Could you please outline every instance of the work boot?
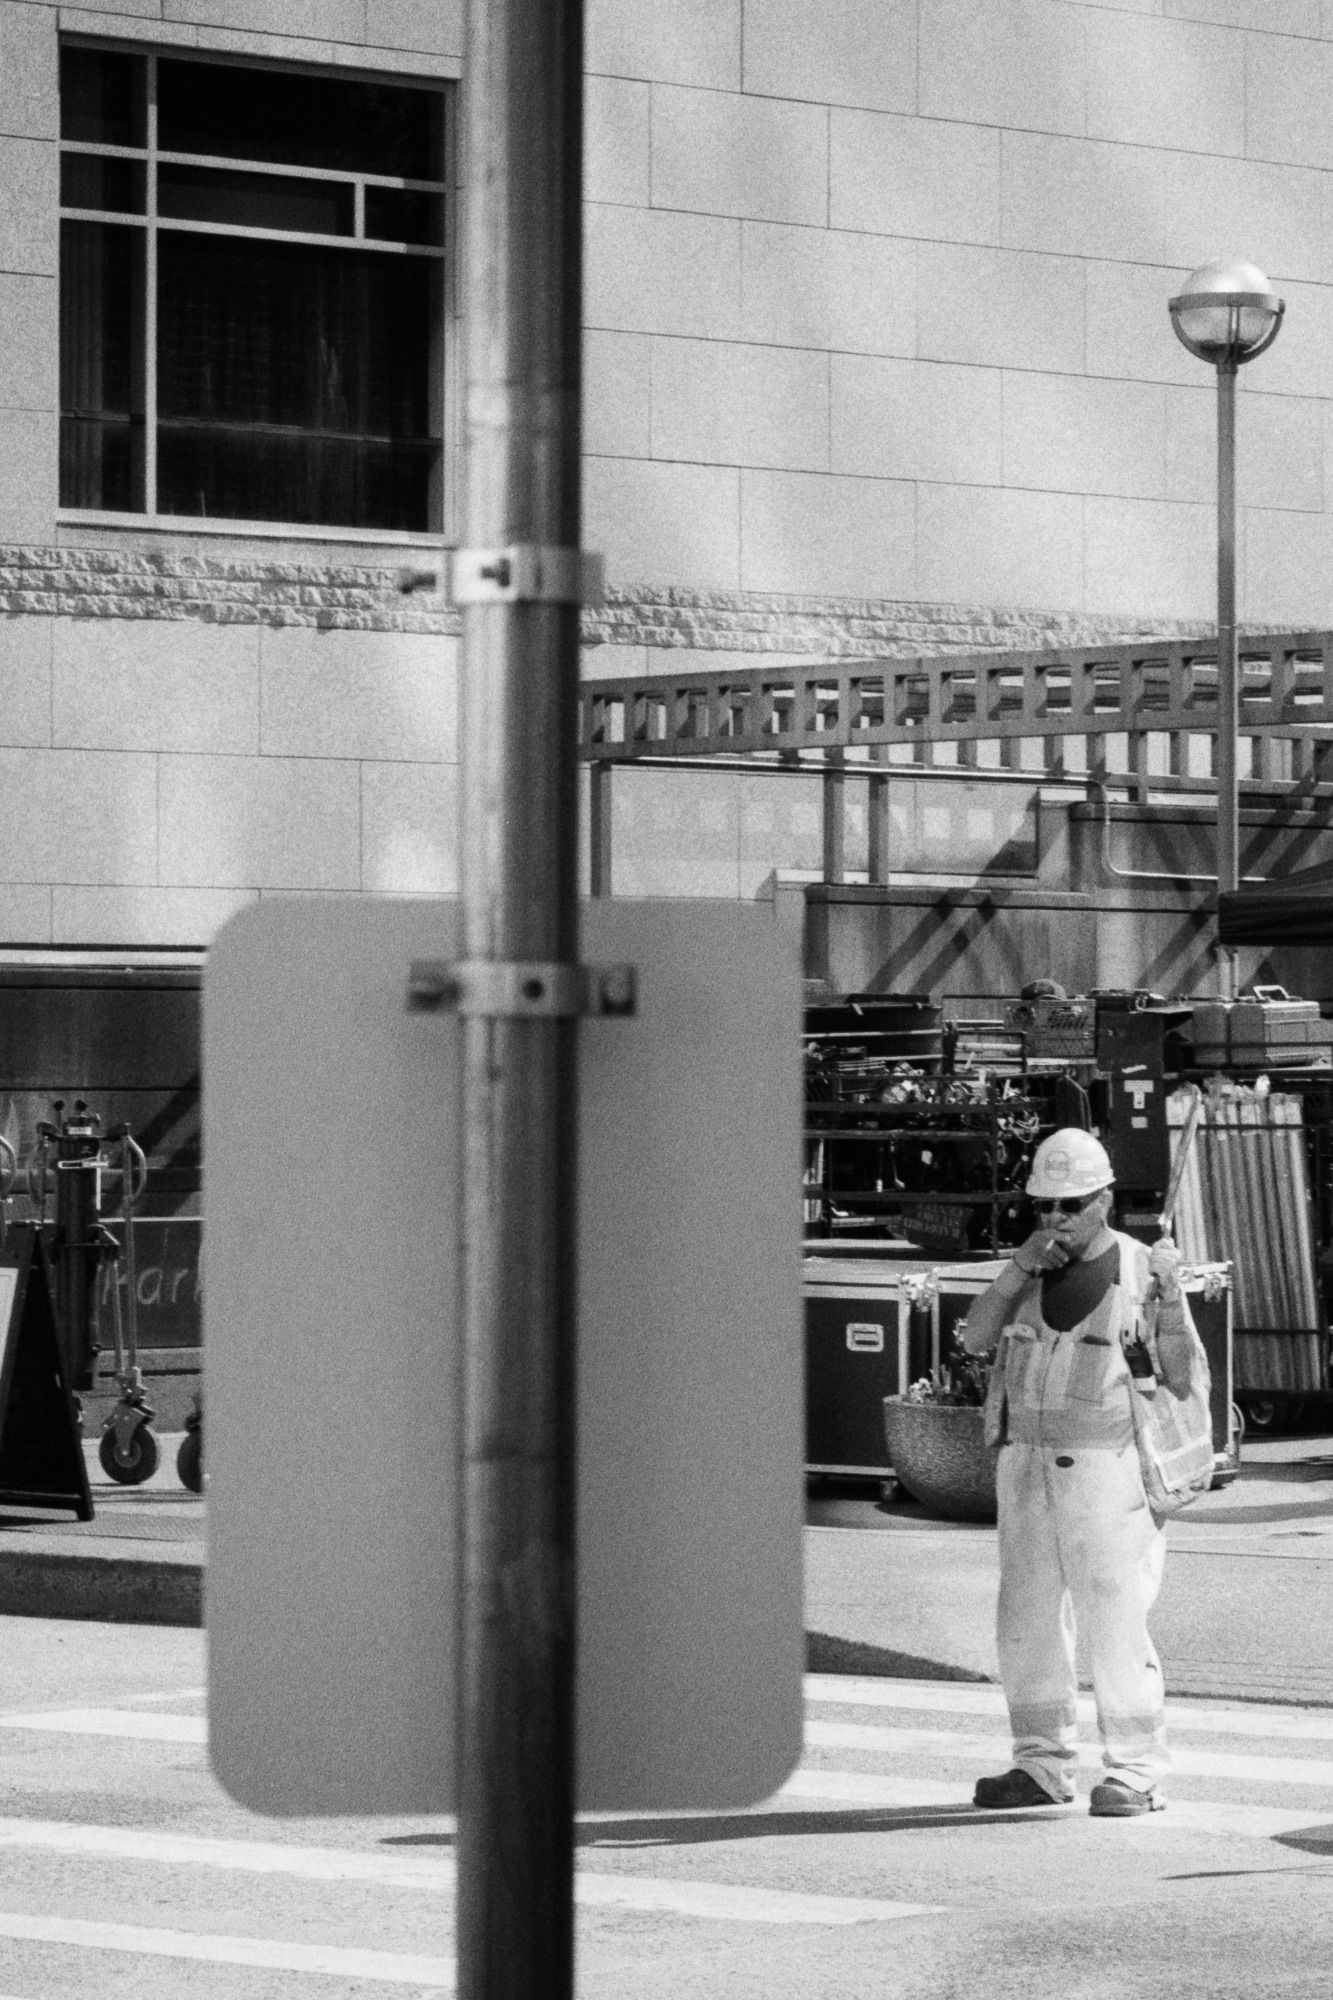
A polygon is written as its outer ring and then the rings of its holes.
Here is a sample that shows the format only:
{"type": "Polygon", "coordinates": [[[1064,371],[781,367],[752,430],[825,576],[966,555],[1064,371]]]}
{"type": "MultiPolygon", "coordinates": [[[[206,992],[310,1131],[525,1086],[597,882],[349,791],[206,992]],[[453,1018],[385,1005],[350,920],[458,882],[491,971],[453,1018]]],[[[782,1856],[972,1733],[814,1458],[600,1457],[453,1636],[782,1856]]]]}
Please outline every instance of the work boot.
{"type": "Polygon", "coordinates": [[[973,1805],[985,1808],[1009,1809],[1055,1805],[1069,1802],[1052,1796],[1025,1770],[1014,1768],[1000,1776],[982,1778],[976,1782],[973,1805]]]}
{"type": "Polygon", "coordinates": [[[1130,1817],[1164,1809],[1165,1801],[1155,1787],[1145,1791],[1130,1786],[1118,1778],[1110,1777],[1097,1784],[1090,1794],[1090,1812],[1092,1816],[1119,1817],[1130,1817]]]}

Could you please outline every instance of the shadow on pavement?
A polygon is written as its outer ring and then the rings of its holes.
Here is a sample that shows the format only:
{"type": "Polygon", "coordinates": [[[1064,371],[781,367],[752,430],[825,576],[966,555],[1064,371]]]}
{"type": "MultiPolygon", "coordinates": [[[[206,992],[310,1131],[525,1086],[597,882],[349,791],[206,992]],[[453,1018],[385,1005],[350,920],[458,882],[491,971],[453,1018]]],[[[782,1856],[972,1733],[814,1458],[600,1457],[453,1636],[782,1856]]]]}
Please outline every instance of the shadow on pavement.
{"type": "Polygon", "coordinates": [[[914,1654],[819,1632],[806,1631],[806,1672],[822,1674],[957,1681],[994,1685],[993,1679],[987,1674],[914,1654]]]}
{"type": "Polygon", "coordinates": [[[1333,1518],[1333,1499],[1321,1503],[1299,1502],[1229,1507],[1224,1510],[1186,1514],[1179,1517],[1191,1526],[1215,1528],[1221,1535],[1233,1526],[1264,1525],[1280,1523],[1287,1520],[1333,1518]]]}
{"type": "Polygon", "coordinates": [[[1274,1836],[1275,1843],[1326,1857],[1333,1851],[1333,1828],[1315,1826],[1306,1831],[1299,1830],[1274,1836]]]}
{"type": "Polygon", "coordinates": [[[1330,1481],[1333,1477],[1333,1456],[1320,1455],[1284,1460],[1242,1460],[1237,1482],[1241,1488],[1254,1481],[1276,1484],[1310,1484],[1330,1481]]]}
{"type": "MultiPolygon", "coordinates": [[[[1002,1825],[1062,1818],[1087,1807],[1085,1802],[1074,1801],[1067,1805],[1001,1812],[979,1809],[964,1801],[954,1805],[855,1810],[738,1812],[711,1815],[688,1813],[656,1818],[646,1816],[584,1821],[576,1826],[575,1843],[579,1848],[636,1849],[770,1838],[935,1830],[949,1826],[1002,1825]]],[[[450,1830],[382,1837],[378,1845],[395,1847],[453,1847],[456,1838],[450,1830]]]]}
{"type": "Polygon", "coordinates": [[[1038,1807],[1006,1813],[974,1808],[970,1803],[894,1809],[753,1812],[744,1814],[702,1815],[662,1819],[632,1818],[579,1826],[575,1837],[578,1847],[619,1848],[684,1845],[762,1838],[936,1830],[950,1826],[1001,1825],[1062,1818],[1081,1808],[1077,1801],[1068,1806],[1038,1807]]]}
{"type": "Polygon", "coordinates": [[[1283,1874],[1328,1875],[1331,1871],[1326,1867],[1313,1864],[1306,1864],[1280,1868],[1261,1868],[1203,1871],[1166,1875],[1160,1879],[1164,1881],[1204,1881],[1237,1877],[1283,1874]]]}

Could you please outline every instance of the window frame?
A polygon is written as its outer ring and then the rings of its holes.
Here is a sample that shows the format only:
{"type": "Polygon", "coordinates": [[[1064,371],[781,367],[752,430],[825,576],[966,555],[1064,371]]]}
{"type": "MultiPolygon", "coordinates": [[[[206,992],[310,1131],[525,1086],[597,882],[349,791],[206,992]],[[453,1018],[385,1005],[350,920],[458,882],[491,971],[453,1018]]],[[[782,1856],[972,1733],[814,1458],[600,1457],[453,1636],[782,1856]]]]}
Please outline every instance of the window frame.
{"type": "Polygon", "coordinates": [[[58,220],[144,229],[144,424],[145,508],[141,512],[59,506],[58,524],[217,536],[396,546],[445,546],[456,542],[461,447],[459,307],[457,293],[458,188],[457,159],[457,66],[430,73],[311,63],[104,36],[60,34],[59,48],[95,49],[142,58],[146,66],[145,145],[141,148],[58,138],[57,181],[67,154],[142,162],[145,169],[145,206],[142,214],[58,205],[58,220]],[[347,250],[351,246],[378,254],[415,256],[441,265],[440,312],[432,335],[429,382],[430,409],[441,440],[439,525],[422,531],[293,521],[170,514],[156,509],[158,436],[157,375],[158,240],[162,230],[347,250]],[[442,100],[442,182],[159,149],[157,66],[162,61],[184,61],[432,91],[442,100]],[[184,165],[352,185],[354,212],[353,235],[281,230],[162,216],[157,207],[157,165],[184,165]],[[439,247],[366,238],[364,234],[366,186],[427,192],[441,197],[444,243],[439,247]]]}

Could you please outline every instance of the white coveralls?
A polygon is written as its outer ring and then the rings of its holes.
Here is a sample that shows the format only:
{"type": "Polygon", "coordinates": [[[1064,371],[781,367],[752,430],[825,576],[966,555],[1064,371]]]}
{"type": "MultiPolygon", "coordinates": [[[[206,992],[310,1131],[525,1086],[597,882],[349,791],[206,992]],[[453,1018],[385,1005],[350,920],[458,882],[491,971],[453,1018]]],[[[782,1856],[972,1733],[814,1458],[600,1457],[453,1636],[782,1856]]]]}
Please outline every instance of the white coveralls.
{"type": "MultiPolygon", "coordinates": [[[[1168,1767],[1162,1670],[1146,1626],[1162,1577],[1166,1536],[1147,1505],[1128,1398],[1134,1393],[1121,1339],[1133,1324],[1133,1302],[1116,1281],[1090,1316],[1065,1333],[1051,1330],[1042,1319],[1040,1277],[1016,1300],[1000,1336],[987,1412],[988,1438],[1000,1442],[997,1471],[1001,1579],[997,1619],[998,1654],[1014,1740],[1014,1763],[1057,1799],[1071,1799],[1077,1754],[1075,1623],[1087,1644],[1106,1775],[1144,1792],[1155,1787],[1168,1767]]],[[[1147,1250],[1115,1231],[1123,1255],[1139,1258],[1139,1297],[1147,1290],[1147,1250]]]]}

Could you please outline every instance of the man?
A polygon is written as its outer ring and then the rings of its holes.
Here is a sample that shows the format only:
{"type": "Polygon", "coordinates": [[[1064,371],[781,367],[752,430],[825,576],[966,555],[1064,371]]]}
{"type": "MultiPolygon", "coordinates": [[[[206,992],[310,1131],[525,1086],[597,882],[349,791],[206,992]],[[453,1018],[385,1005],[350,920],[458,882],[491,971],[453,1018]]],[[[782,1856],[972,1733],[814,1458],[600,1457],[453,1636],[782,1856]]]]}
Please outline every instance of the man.
{"type": "Polygon", "coordinates": [[[1132,1377],[1152,1364],[1135,1330],[1155,1331],[1158,1368],[1168,1390],[1182,1396],[1208,1365],[1179,1284],[1179,1254],[1167,1238],[1149,1249],[1109,1227],[1114,1172],[1102,1144],[1085,1131],[1063,1128],[1037,1147],[1027,1185],[1039,1224],[969,1314],[961,1336],[969,1353],[995,1356],[987,1405],[987,1440],[998,1446],[1000,1581],[997,1626],[999,1660],[1014,1741],[1012,1770],[976,1784],[977,1806],[1009,1808],[1070,1802],[1076,1758],[1075,1618],[1087,1639],[1105,1770],[1089,1802],[1093,1816],[1130,1816],[1162,1808],[1160,1781],[1168,1764],[1161,1667],[1147,1630],[1147,1616],[1160,1585],[1166,1541],[1144,1493],[1131,1411],[1132,1377]]]}

